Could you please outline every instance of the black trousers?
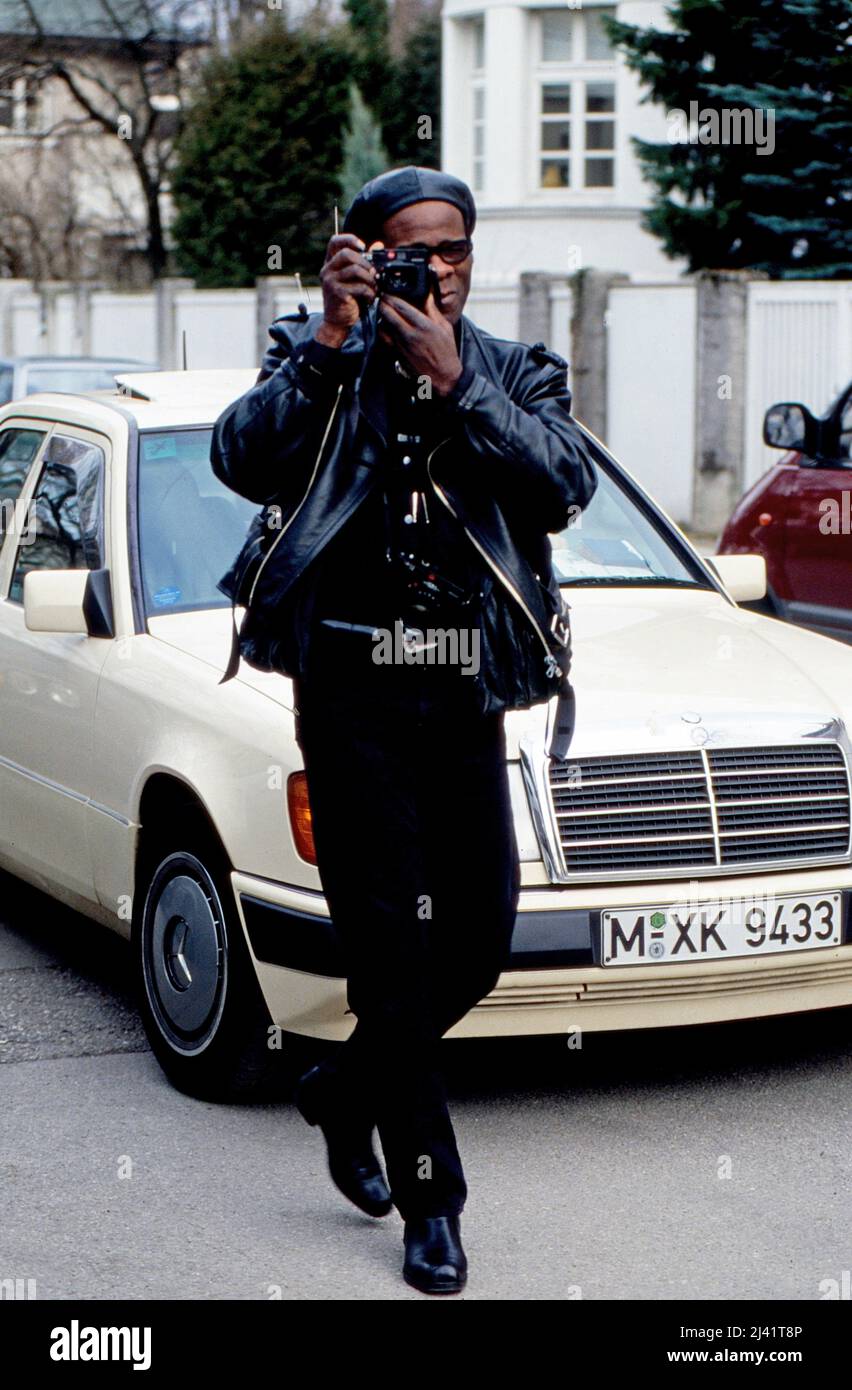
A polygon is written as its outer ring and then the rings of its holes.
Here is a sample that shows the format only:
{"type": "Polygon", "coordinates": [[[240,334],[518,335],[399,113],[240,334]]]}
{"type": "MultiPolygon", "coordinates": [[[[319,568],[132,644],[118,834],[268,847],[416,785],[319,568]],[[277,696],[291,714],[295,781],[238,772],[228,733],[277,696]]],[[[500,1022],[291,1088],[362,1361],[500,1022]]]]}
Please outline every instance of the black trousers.
{"type": "Polygon", "coordinates": [[[355,643],[369,640],[344,633],[327,647],[313,683],[296,682],[297,736],[303,752],[320,877],[346,961],[348,1005],[358,1020],[349,1038],[321,1062],[327,1094],[342,1116],[377,1125],[393,1201],[403,1219],[461,1212],[468,1190],[448,1108],[438,1055],[441,1036],[493,988],[507,960],[518,902],[520,872],[507,778],[503,713],[485,716],[473,709],[472,677],[444,668],[389,666],[370,669],[361,645],[358,662],[348,660],[355,643]]]}

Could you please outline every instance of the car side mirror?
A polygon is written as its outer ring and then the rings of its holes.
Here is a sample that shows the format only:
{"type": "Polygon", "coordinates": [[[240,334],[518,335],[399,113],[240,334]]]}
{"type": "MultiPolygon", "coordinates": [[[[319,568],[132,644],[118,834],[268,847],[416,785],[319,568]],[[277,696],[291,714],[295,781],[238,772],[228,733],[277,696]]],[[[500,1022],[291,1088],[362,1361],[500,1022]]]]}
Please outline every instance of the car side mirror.
{"type": "Polygon", "coordinates": [[[767,572],[765,558],[762,554],[716,554],[703,557],[715,572],[731,598],[737,603],[754,602],[765,598],[767,590],[767,572]]]}
{"type": "Polygon", "coordinates": [[[113,637],[114,631],[108,570],[66,569],[28,570],[23,577],[23,603],[25,627],[33,631],[82,633],[93,637],[113,637]]]}
{"type": "Polygon", "coordinates": [[[818,424],[806,406],[799,403],[780,403],[774,405],[767,411],[764,419],[763,436],[764,442],[771,447],[787,450],[792,450],[813,455],[817,449],[818,424]]]}

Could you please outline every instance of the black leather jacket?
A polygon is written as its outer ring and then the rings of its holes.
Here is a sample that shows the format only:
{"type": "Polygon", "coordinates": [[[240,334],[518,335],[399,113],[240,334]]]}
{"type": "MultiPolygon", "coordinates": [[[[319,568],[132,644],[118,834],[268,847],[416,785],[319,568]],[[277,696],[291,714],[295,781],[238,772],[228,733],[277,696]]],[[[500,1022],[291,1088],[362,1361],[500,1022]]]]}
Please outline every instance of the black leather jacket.
{"type": "MultiPolygon", "coordinates": [[[[464,373],[450,396],[432,400],[443,428],[426,466],[436,497],[456,516],[486,564],[488,575],[480,617],[480,666],[476,676],[483,713],[533,705],[569,691],[570,633],[567,610],[552,571],[549,533],[560,532],[593,495],[598,481],[582,432],[571,416],[565,361],[539,343],[532,347],[492,336],[462,316],[457,342],[464,373]]],[[[219,583],[220,590],[247,609],[223,680],[235,675],[241,655],[250,665],[296,677],[304,670],[314,586],[299,577],[377,482],[379,462],[387,436],[383,391],[371,371],[370,349],[375,339],[375,310],[371,310],[350,332],[341,349],[324,348],[313,336],[321,315],[302,313],[277,319],[268,330],[274,342],[264,359],[257,384],[223,412],[214,429],[210,463],[217,477],[242,496],[263,504],[235,561],[219,583]]]]}

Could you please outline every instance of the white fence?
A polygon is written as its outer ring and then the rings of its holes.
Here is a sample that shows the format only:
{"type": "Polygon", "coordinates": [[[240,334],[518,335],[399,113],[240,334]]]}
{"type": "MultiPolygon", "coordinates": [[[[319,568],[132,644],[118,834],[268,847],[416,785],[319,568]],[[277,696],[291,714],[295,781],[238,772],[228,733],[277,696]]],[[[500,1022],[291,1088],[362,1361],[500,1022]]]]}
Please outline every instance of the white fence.
{"type": "Polygon", "coordinates": [[[654,286],[613,286],[609,292],[607,371],[607,443],[613,453],[678,522],[692,515],[693,449],[695,426],[695,384],[696,294],[694,285],[675,284],[654,286]]]}
{"type": "MultiPolygon", "coordinates": [[[[0,281],[0,356],[20,356],[40,354],[135,357],[164,367],[182,365],[185,333],[188,365],[192,368],[247,367],[260,364],[257,291],[253,290],[198,290],[182,282],[163,282],[159,293],[84,291],[52,285],[38,295],[25,282],[0,281]]],[[[519,292],[517,285],[493,285],[478,284],[469,299],[468,312],[485,328],[499,337],[517,337],[519,292]]],[[[291,279],[273,285],[269,319],[295,311],[303,299],[312,312],[321,308],[321,290],[316,286],[299,291],[291,279]]],[[[552,296],[558,312],[557,350],[568,356],[570,345],[570,290],[561,286],[552,296]]]]}
{"type": "Polygon", "coordinates": [[[852,281],[788,282],[753,282],[749,287],[746,400],[746,454],[745,483],[750,486],[779,456],[777,452],[762,443],[762,423],[765,410],[776,401],[801,401],[820,414],[852,379],[852,281]]]}
{"type": "MultiPolygon", "coordinates": [[[[696,439],[697,379],[697,286],[691,282],[677,284],[612,286],[609,293],[607,368],[607,444],[675,519],[702,527],[702,518],[693,516],[693,479],[702,447],[696,439]]],[[[778,401],[798,399],[820,414],[852,377],[852,281],[754,281],[748,284],[743,332],[744,352],[738,358],[736,325],[724,325],[731,342],[731,365],[721,367],[731,380],[710,382],[710,397],[718,401],[718,411],[738,411],[742,425],[743,457],[739,461],[739,491],[749,487],[780,455],[762,443],[762,420],[767,409],[778,401]],[[745,363],[745,375],[735,366],[740,357],[745,363]]]]}
{"type": "MultiPolygon", "coordinates": [[[[265,329],[274,317],[295,310],[301,298],[315,311],[322,304],[319,288],[300,292],[292,280],[265,281],[265,290],[199,291],[185,281],[162,281],[154,293],[118,293],[53,285],[36,294],[27,282],[0,280],[0,355],[57,354],[134,357],[169,367],[181,365],[184,333],[189,367],[256,366],[269,340],[265,329]]],[[[653,285],[619,284],[610,287],[607,314],[605,439],[614,452],[675,519],[702,529],[702,517],[694,515],[694,480],[700,459],[713,449],[696,435],[699,389],[715,404],[716,382],[697,382],[698,315],[700,299],[694,279],[653,285]]],[[[819,413],[852,377],[852,281],[756,281],[748,283],[741,323],[719,325],[732,348],[729,392],[720,390],[718,412],[736,410],[743,450],[734,469],[740,490],[753,482],[778,455],[761,444],[763,412],[777,400],[799,399],[819,413]]],[[[475,280],[467,311],[479,325],[500,337],[517,338],[522,308],[520,285],[475,280]]],[[[572,290],[566,278],[554,277],[549,287],[549,323],[535,332],[570,361],[572,290]]]]}

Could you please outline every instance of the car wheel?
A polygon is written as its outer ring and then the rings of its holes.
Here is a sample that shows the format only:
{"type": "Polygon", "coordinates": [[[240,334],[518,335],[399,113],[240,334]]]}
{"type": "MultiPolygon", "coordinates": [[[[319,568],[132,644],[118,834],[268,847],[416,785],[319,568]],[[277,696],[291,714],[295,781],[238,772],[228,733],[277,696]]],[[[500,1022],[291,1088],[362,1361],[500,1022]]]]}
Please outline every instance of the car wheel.
{"type": "Polygon", "coordinates": [[[199,825],[146,849],[132,928],[140,1011],[151,1047],[168,1078],[180,1091],[207,1100],[232,1100],[287,1085],[289,1078],[283,1059],[288,1040],[285,1034],[278,1049],[272,1020],[262,994],[233,899],[227,859],[214,837],[199,825]]]}

